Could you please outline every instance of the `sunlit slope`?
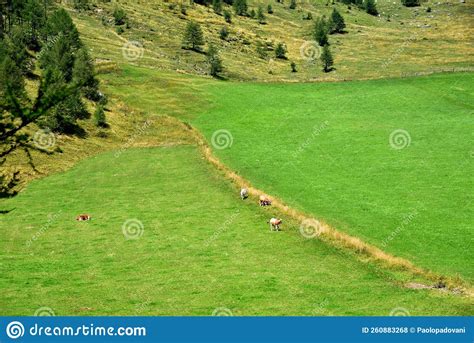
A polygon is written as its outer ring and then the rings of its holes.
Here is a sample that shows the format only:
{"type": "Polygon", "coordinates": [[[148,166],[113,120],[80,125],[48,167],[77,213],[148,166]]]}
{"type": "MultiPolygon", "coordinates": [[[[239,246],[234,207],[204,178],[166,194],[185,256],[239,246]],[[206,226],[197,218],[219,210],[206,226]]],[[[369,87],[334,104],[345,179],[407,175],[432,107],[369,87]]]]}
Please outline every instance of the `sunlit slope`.
{"type": "MultiPolygon", "coordinates": [[[[472,201],[473,178],[472,133],[474,128],[472,82],[472,73],[426,77],[415,79],[325,84],[284,85],[280,84],[220,84],[210,88],[214,106],[197,117],[193,123],[205,133],[210,142],[216,130],[227,130],[232,139],[232,145],[224,149],[215,149],[215,153],[226,163],[260,188],[279,196],[290,204],[327,221],[335,227],[357,236],[391,253],[408,259],[419,265],[444,274],[461,276],[472,281],[474,274],[468,263],[473,260],[472,201]]],[[[215,135],[217,148],[222,148],[215,135]]]]}
{"type": "Polygon", "coordinates": [[[49,307],[58,315],[209,315],[217,308],[226,307],[236,315],[336,315],[348,314],[387,315],[395,308],[401,307],[413,315],[466,314],[470,312],[466,298],[435,291],[405,289],[394,283],[387,272],[363,263],[316,240],[306,240],[296,232],[297,223],[286,222],[283,233],[270,233],[266,223],[269,215],[252,202],[242,202],[229,185],[202,160],[195,147],[183,147],[136,149],[105,154],[84,161],[68,172],[34,182],[18,197],[1,204],[14,210],[2,217],[0,247],[1,296],[0,305],[2,315],[32,315],[39,307],[49,307]],[[75,215],[86,212],[93,216],[91,222],[75,222],[75,215]]]}

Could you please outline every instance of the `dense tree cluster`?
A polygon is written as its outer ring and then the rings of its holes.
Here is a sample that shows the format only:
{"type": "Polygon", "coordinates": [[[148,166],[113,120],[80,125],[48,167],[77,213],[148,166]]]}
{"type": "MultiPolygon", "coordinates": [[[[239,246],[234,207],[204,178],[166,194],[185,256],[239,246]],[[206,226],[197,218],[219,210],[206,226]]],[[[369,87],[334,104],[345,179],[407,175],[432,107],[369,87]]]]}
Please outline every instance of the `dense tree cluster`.
{"type": "MultiPolygon", "coordinates": [[[[0,166],[4,164],[7,157],[15,151],[23,150],[30,156],[29,150],[44,150],[32,143],[31,125],[38,125],[53,132],[69,134],[79,133],[83,130],[77,125],[77,120],[91,117],[84,104],[84,98],[98,103],[103,101],[88,51],[80,40],[79,33],[68,13],[62,8],[51,13],[51,4],[44,0],[7,0],[0,3],[0,166]],[[26,90],[26,78],[37,84],[36,95],[32,100],[26,90]]],[[[8,176],[3,173],[0,177],[0,196],[10,193],[13,186],[17,179],[17,174],[8,176]]],[[[106,122],[104,116],[101,122],[106,122]]]]}

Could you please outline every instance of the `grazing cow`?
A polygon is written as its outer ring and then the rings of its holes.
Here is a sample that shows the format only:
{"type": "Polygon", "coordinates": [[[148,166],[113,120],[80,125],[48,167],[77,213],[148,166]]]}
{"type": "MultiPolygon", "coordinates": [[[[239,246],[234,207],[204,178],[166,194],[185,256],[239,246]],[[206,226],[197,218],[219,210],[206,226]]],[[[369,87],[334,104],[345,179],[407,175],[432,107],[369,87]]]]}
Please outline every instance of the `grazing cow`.
{"type": "Polygon", "coordinates": [[[77,221],[87,221],[91,220],[91,216],[87,214],[80,214],[82,215],[78,215],[76,218],[77,221]]]}
{"type": "Polygon", "coordinates": [[[242,199],[243,200],[247,199],[249,195],[248,193],[248,189],[246,188],[242,188],[240,192],[240,195],[242,199]]]}
{"type": "Polygon", "coordinates": [[[270,226],[270,230],[273,231],[279,231],[280,229],[280,225],[282,224],[282,220],[280,219],[275,218],[271,218],[269,222],[270,226]]]}
{"type": "Polygon", "coordinates": [[[271,200],[266,197],[265,195],[261,195],[259,200],[260,206],[270,206],[271,204],[271,200]]]}

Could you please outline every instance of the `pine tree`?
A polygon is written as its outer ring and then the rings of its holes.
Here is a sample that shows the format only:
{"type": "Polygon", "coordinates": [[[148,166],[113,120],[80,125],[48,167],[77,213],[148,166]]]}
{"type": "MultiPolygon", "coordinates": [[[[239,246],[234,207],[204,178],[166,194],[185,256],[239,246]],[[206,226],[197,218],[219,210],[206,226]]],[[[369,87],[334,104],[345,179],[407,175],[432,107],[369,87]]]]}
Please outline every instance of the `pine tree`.
{"type": "Polygon", "coordinates": [[[126,20],[126,13],[122,8],[116,7],[114,10],[113,14],[115,25],[117,25],[117,26],[125,24],[126,20]]]}
{"type": "Polygon", "coordinates": [[[275,49],[275,54],[276,58],[282,59],[286,59],[286,49],[283,43],[278,43],[276,48],[275,49]]]}
{"type": "Polygon", "coordinates": [[[205,44],[204,43],[203,33],[199,24],[195,22],[191,21],[187,25],[183,39],[183,43],[184,47],[195,51],[199,51],[201,46],[205,44]]]}
{"type": "Polygon", "coordinates": [[[224,18],[227,23],[231,23],[232,21],[232,16],[230,12],[226,10],[224,10],[224,18]]]}
{"type": "Polygon", "coordinates": [[[402,4],[407,7],[411,7],[420,6],[420,0],[402,0],[402,4]]]}
{"type": "Polygon", "coordinates": [[[89,54],[86,48],[84,47],[77,52],[74,64],[73,71],[73,78],[76,83],[81,85],[82,92],[87,99],[94,101],[99,101],[101,97],[98,89],[99,83],[95,76],[94,66],[92,62],[89,54]]]}
{"type": "Polygon", "coordinates": [[[54,43],[58,36],[64,36],[75,49],[78,49],[83,46],[79,36],[79,33],[70,16],[67,11],[61,8],[53,13],[47,22],[46,29],[45,29],[47,40],[54,43]]]}
{"type": "Polygon", "coordinates": [[[365,5],[366,12],[371,15],[375,15],[374,16],[378,15],[378,13],[375,2],[374,0],[366,0],[365,5]]]}
{"type": "Polygon", "coordinates": [[[270,3],[267,7],[267,13],[269,14],[273,14],[274,12],[271,4],[270,3]]]}
{"type": "Polygon", "coordinates": [[[248,6],[247,5],[247,1],[245,0],[234,0],[233,4],[234,10],[237,16],[238,15],[243,16],[247,15],[248,6]]]}
{"type": "Polygon", "coordinates": [[[330,22],[329,27],[330,25],[330,33],[343,33],[346,26],[343,18],[341,14],[335,9],[333,9],[333,11],[331,15],[330,22]]]}
{"type": "Polygon", "coordinates": [[[332,70],[333,62],[333,58],[328,45],[325,45],[323,48],[320,58],[323,66],[323,70],[324,72],[328,72],[332,70]]]}
{"type": "Polygon", "coordinates": [[[106,117],[104,109],[102,105],[98,105],[95,112],[94,113],[94,121],[96,125],[96,126],[104,128],[108,127],[107,120],[106,122],[106,117]]]}
{"type": "Polygon", "coordinates": [[[298,72],[297,71],[296,64],[295,62],[291,62],[290,67],[291,67],[291,71],[294,73],[298,72]]]}
{"type": "Polygon", "coordinates": [[[326,21],[323,16],[317,20],[316,20],[314,32],[314,37],[320,46],[324,46],[328,44],[327,29],[327,25],[326,21]]]}
{"type": "Polygon", "coordinates": [[[262,6],[259,6],[258,8],[257,15],[257,19],[260,24],[265,24],[265,18],[266,20],[262,6]]]}
{"type": "Polygon", "coordinates": [[[207,53],[207,61],[209,65],[210,71],[210,75],[215,76],[213,77],[218,76],[218,75],[222,70],[222,60],[220,59],[218,51],[216,47],[212,44],[210,44],[207,53]]]}
{"type": "Polygon", "coordinates": [[[226,26],[223,26],[220,31],[219,33],[220,37],[222,40],[226,40],[228,38],[229,34],[229,32],[226,26]]]}
{"type": "Polygon", "coordinates": [[[214,12],[218,14],[221,14],[222,12],[222,0],[213,0],[212,4],[214,12]]]}

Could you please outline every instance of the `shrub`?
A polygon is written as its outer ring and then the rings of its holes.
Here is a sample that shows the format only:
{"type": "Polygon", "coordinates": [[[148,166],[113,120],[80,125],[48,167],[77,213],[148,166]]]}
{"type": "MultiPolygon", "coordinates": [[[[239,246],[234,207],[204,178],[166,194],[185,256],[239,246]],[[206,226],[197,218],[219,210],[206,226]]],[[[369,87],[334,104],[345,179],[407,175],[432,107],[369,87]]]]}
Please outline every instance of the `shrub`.
{"type": "Polygon", "coordinates": [[[243,16],[247,15],[247,8],[248,10],[247,1],[245,0],[234,0],[233,5],[234,10],[237,15],[243,16]]]}
{"type": "Polygon", "coordinates": [[[126,16],[126,12],[122,9],[118,7],[116,7],[113,13],[114,21],[115,21],[115,25],[121,25],[125,24],[126,16]]]}
{"type": "Polygon", "coordinates": [[[232,16],[230,12],[226,10],[224,12],[224,18],[227,23],[231,23],[232,21],[232,16]]]}
{"type": "Polygon", "coordinates": [[[291,67],[291,71],[294,73],[298,72],[297,71],[296,67],[296,63],[295,62],[291,62],[290,67],[291,67]]]}
{"type": "Polygon", "coordinates": [[[411,7],[420,6],[420,0],[401,0],[402,4],[407,7],[411,7]]]}
{"type": "Polygon", "coordinates": [[[378,12],[376,7],[375,0],[366,0],[365,5],[366,12],[371,15],[376,16],[378,15],[378,12]]]}
{"type": "Polygon", "coordinates": [[[228,38],[229,34],[228,30],[226,26],[223,26],[220,31],[219,33],[220,37],[222,40],[226,40],[228,38]]]}
{"type": "Polygon", "coordinates": [[[276,48],[275,49],[275,54],[276,58],[282,59],[286,59],[286,53],[287,51],[285,45],[282,43],[278,43],[276,48]]]}
{"type": "Polygon", "coordinates": [[[213,5],[213,9],[215,13],[220,14],[222,13],[222,0],[213,0],[212,5],[213,5]]]}
{"type": "Polygon", "coordinates": [[[212,44],[210,44],[207,53],[207,61],[209,65],[210,71],[210,75],[214,76],[218,76],[218,75],[222,70],[222,61],[219,56],[217,48],[212,44]]]}
{"type": "Polygon", "coordinates": [[[94,120],[95,124],[97,127],[101,127],[103,128],[108,127],[108,125],[106,121],[106,118],[104,109],[102,105],[98,105],[94,114],[94,120]]]}

